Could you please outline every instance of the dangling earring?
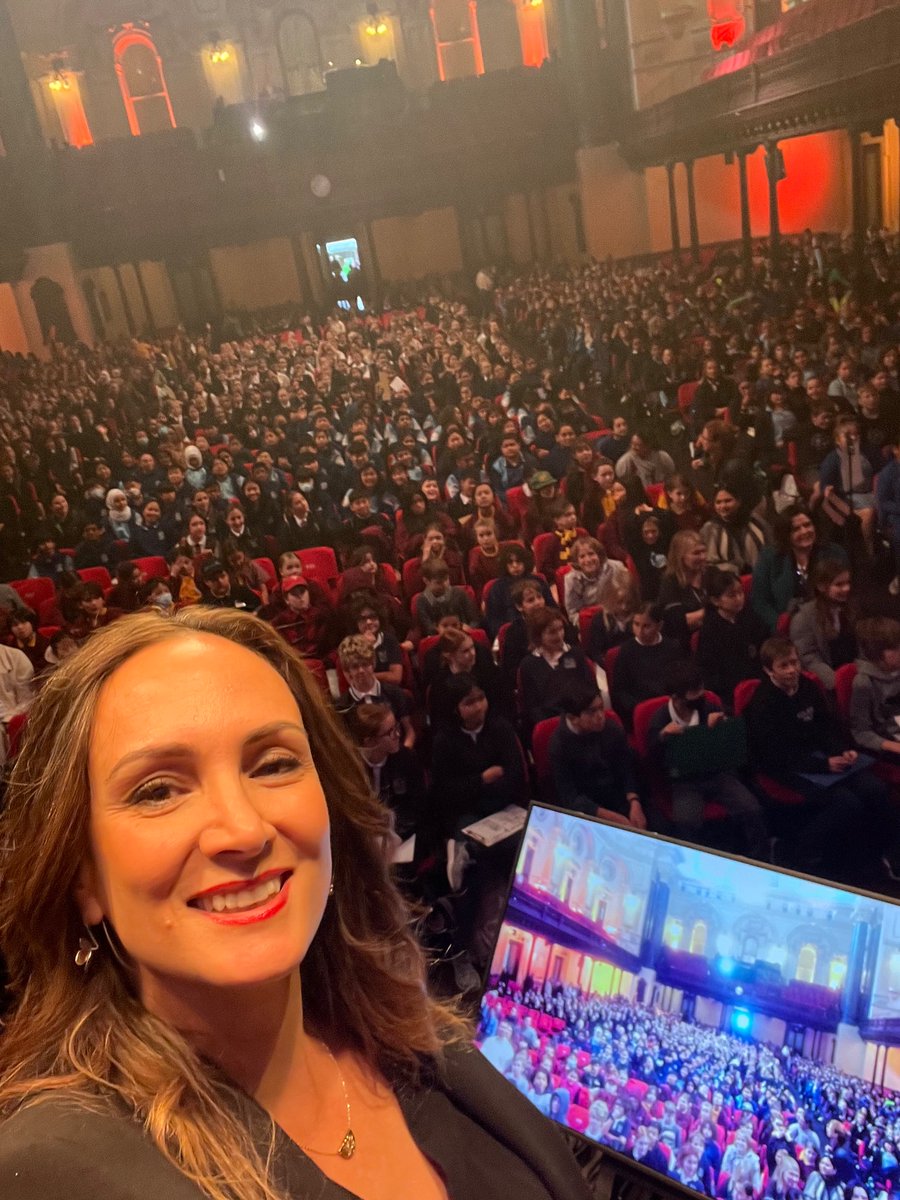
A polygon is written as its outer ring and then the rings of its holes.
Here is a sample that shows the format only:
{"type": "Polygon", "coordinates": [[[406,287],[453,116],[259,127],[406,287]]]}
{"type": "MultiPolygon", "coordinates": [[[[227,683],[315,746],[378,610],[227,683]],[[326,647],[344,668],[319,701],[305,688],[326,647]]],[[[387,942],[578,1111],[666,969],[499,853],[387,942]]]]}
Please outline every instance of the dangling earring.
{"type": "Polygon", "coordinates": [[[79,947],[75,955],[75,964],[86,971],[89,967],[95,952],[99,950],[99,946],[90,928],[85,925],[86,937],[79,938],[79,947]]]}
{"type": "Polygon", "coordinates": [[[328,896],[334,896],[335,887],[333,877],[329,887],[328,896]]]}
{"type": "Polygon", "coordinates": [[[101,926],[110,951],[113,957],[120,966],[127,971],[131,969],[130,965],[123,957],[119,950],[116,939],[109,926],[105,917],[101,921],[101,926]]]}

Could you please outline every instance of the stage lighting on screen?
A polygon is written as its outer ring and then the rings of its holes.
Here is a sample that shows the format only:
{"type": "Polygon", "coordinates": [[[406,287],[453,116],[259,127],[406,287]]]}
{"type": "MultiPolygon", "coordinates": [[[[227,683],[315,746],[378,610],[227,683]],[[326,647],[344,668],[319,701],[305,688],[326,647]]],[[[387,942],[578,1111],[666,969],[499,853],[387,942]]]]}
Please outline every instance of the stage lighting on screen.
{"type": "Polygon", "coordinates": [[[763,1197],[776,1153],[794,1158],[798,1178],[806,1180],[819,1153],[836,1144],[835,1103],[850,1157],[841,1169],[870,1200],[883,1200],[891,1191],[895,1157],[867,1153],[882,1137],[893,1143],[899,1101],[891,1048],[900,1046],[900,904],[582,816],[534,805],[529,816],[485,988],[476,1043],[539,1110],[643,1171],[692,1192],[725,1198],[736,1162],[746,1196],[763,1197]],[[749,1142],[739,1151],[729,1149],[746,1125],[749,1142]]]}
{"type": "Polygon", "coordinates": [[[250,124],[250,131],[251,135],[255,141],[260,142],[264,141],[268,134],[267,128],[263,122],[258,119],[253,119],[250,124]]]}

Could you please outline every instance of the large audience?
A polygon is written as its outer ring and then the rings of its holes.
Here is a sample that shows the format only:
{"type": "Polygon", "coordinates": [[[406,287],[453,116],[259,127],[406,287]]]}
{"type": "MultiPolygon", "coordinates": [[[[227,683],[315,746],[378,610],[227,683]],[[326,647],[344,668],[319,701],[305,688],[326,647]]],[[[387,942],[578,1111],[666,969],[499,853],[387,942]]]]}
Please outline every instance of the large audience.
{"type": "Polygon", "coordinates": [[[724,1200],[870,1200],[890,1196],[900,1177],[897,1146],[900,1135],[900,1112],[896,1093],[780,1046],[759,1043],[687,1022],[679,1015],[633,1004],[626,999],[592,996],[564,984],[537,986],[530,985],[513,1000],[504,982],[485,996],[479,1033],[480,1050],[543,1112],[699,1193],[724,1200]]]}
{"type": "Polygon", "coordinates": [[[243,608],[274,624],[334,698],[375,786],[395,818],[399,876],[431,900],[449,891],[460,938],[483,963],[486,904],[508,869],[510,846],[480,847],[462,829],[534,794],[590,814],[704,840],[723,830],[735,848],[759,855],[774,837],[805,870],[872,880],[871,862],[892,854],[889,790],[900,759],[896,701],[900,689],[900,401],[900,250],[896,236],[871,235],[866,273],[855,277],[842,239],[808,234],[784,245],[776,262],[760,249],[749,271],[727,250],[699,263],[597,264],[497,276],[486,315],[435,292],[384,313],[331,311],[222,341],[210,331],[94,347],[53,345],[48,360],[0,355],[0,636],[3,754],[13,754],[32,699],[50,672],[98,629],[141,607],[167,614],[192,603],[243,608]],[[766,777],[748,774],[745,760],[721,764],[721,779],[670,777],[669,742],[695,725],[724,725],[745,711],[751,749],[760,748],[766,777]],[[816,737],[803,741],[804,779],[789,753],[817,704],[816,737]],[[670,708],[648,743],[646,703],[664,695],[670,708]],[[841,682],[855,663],[852,695],[843,707],[841,682]],[[804,803],[779,804],[778,788],[792,788],[804,803]],[[580,749],[592,770],[573,780],[580,749]]]}

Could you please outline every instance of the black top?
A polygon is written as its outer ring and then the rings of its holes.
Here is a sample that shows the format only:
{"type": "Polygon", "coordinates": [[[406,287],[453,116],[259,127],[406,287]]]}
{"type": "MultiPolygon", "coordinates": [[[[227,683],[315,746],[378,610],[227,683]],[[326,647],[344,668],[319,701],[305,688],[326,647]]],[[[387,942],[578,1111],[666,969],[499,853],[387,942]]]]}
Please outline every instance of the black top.
{"type": "Polygon", "coordinates": [[[801,675],[798,691],[792,696],[779,689],[766,676],[760,683],[743,714],[747,725],[751,760],[756,768],[776,777],[789,777],[795,772],[828,772],[823,757],[842,753],[847,748],[828,707],[822,689],[811,680],[801,675]]]}
{"type": "Polygon", "coordinates": [[[482,729],[474,738],[457,726],[445,725],[435,735],[432,760],[434,818],[443,836],[450,836],[470,822],[495,813],[511,804],[526,806],[528,801],[524,756],[512,726],[506,719],[490,712],[482,729]],[[485,784],[480,776],[491,766],[502,766],[504,775],[494,783],[485,784]]]}
{"type": "Polygon", "coordinates": [[[629,807],[626,795],[638,792],[631,752],[623,729],[617,723],[608,720],[601,731],[580,734],[572,731],[564,715],[551,740],[549,751],[557,800],[560,806],[574,812],[595,816],[599,806],[628,817],[629,807]]]}
{"type": "Polygon", "coordinates": [[[614,665],[609,683],[612,705],[616,713],[629,725],[635,708],[642,702],[666,693],[665,683],[667,670],[672,663],[685,657],[681,645],[673,639],[664,638],[654,645],[644,645],[632,637],[622,645],[614,665]]]}
{"type": "Polygon", "coordinates": [[[731,707],[735,687],[741,680],[761,677],[759,648],[769,635],[768,629],[752,608],[745,606],[733,623],[722,616],[713,606],[709,605],[699,632],[697,658],[705,686],[719,695],[727,706],[731,707]]]}
{"type": "MultiPolygon", "coordinates": [[[[446,1077],[429,1088],[400,1090],[397,1097],[415,1143],[442,1175],[450,1200],[587,1200],[590,1191],[559,1131],[476,1051],[459,1050],[448,1053],[446,1077]]],[[[0,1194],[4,1200],[179,1200],[202,1200],[202,1192],[168,1162],[129,1116],[89,1112],[61,1099],[19,1112],[0,1128],[0,1194]]],[[[274,1177],[289,1200],[353,1200],[353,1194],[330,1180],[280,1129],[276,1129],[274,1177]]],[[[270,1127],[269,1118],[253,1101],[237,1092],[234,1100],[266,1159],[270,1127]]]]}

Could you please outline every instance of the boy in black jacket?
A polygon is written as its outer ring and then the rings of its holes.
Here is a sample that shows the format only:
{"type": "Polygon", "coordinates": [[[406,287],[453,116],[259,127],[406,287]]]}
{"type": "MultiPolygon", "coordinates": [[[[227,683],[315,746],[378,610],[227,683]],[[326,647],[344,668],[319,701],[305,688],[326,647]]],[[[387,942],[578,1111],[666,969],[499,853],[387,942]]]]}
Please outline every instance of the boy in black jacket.
{"type": "Polygon", "coordinates": [[[788,810],[796,837],[801,869],[845,882],[871,886],[886,874],[882,856],[895,842],[887,789],[869,770],[856,770],[857,752],[847,747],[818,684],[801,673],[799,657],[792,641],[778,637],[767,639],[760,651],[764,677],[743,714],[747,724],[751,762],[754,767],[805,796],[804,803],[788,810]],[[830,786],[804,778],[805,774],[842,777],[830,786]]]}

